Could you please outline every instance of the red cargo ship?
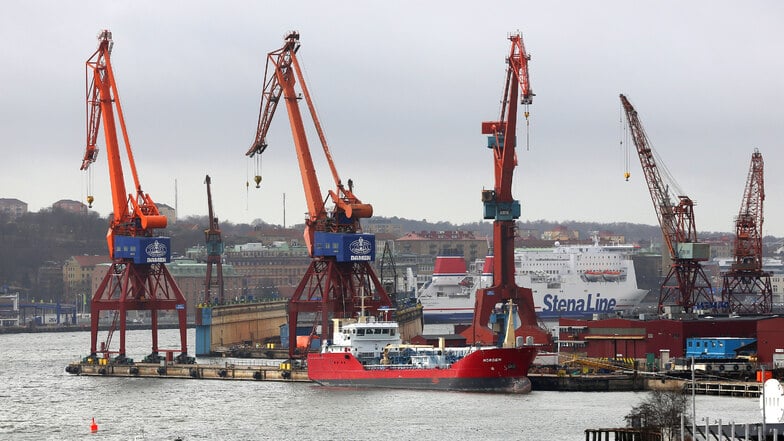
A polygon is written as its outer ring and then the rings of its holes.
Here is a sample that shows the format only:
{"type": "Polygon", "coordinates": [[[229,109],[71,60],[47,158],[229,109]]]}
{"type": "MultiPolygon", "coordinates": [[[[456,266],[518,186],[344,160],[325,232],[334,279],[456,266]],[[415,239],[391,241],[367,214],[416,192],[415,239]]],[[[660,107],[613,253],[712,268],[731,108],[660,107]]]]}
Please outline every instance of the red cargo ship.
{"type": "Polygon", "coordinates": [[[442,390],[481,392],[526,393],[531,391],[531,385],[527,376],[528,370],[537,352],[536,347],[518,345],[514,347],[484,347],[474,346],[454,348],[444,346],[443,342],[437,346],[403,344],[398,332],[398,323],[389,321],[375,321],[372,317],[362,321],[339,319],[334,319],[333,340],[324,344],[320,352],[309,354],[307,359],[308,375],[311,380],[326,386],[442,390]]]}

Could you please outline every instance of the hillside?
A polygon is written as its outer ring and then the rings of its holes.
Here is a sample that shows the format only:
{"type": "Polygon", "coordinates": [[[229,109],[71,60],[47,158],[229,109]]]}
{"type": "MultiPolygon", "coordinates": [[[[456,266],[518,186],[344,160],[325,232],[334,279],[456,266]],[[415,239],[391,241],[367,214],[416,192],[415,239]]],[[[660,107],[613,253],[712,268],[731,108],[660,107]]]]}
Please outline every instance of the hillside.
{"type": "MultiPolygon", "coordinates": [[[[75,255],[108,255],[105,238],[108,223],[108,218],[101,218],[94,213],[78,214],[50,208],[34,213],[28,213],[14,220],[0,214],[0,290],[24,291],[34,298],[57,299],[62,295],[62,275],[58,271],[69,257],[75,255]]],[[[592,231],[608,231],[626,236],[626,242],[659,243],[661,235],[658,226],[624,223],[603,224],[599,223],[537,220],[519,223],[520,231],[544,232],[558,226],[565,226],[571,231],[577,231],[580,238],[589,238],[592,231]]],[[[180,220],[158,233],[172,238],[173,254],[184,254],[187,248],[204,243],[204,230],[207,225],[207,216],[196,217],[192,216],[180,220]]],[[[432,222],[392,217],[388,218],[375,218],[367,223],[390,224],[398,226],[403,233],[422,231],[467,230],[488,236],[492,236],[492,223],[488,221],[457,225],[447,222],[432,222]]],[[[253,225],[220,223],[224,242],[228,245],[259,241],[258,230],[275,227],[257,219],[253,225]]],[[[702,237],[709,237],[718,233],[703,233],[702,237]]],[[[295,225],[292,229],[302,229],[302,225],[295,225]]],[[[775,241],[774,237],[765,241],[775,241]]],[[[730,233],[719,233],[724,236],[730,233]]]]}

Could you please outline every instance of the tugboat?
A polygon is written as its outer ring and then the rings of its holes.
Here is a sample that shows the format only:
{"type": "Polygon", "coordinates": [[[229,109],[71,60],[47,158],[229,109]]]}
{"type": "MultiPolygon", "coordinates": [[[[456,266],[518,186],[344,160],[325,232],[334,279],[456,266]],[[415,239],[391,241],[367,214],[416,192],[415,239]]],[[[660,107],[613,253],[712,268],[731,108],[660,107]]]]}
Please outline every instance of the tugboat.
{"type": "Polygon", "coordinates": [[[457,348],[445,346],[443,337],[438,346],[405,344],[401,340],[397,322],[361,316],[357,319],[333,319],[333,340],[324,342],[319,353],[310,353],[307,358],[308,377],[320,385],[330,386],[462,391],[476,392],[529,393],[532,385],[527,377],[529,367],[538,352],[535,346],[523,344],[522,337],[514,338],[513,321],[514,304],[508,304],[509,325],[503,347],[477,345],[457,348]]]}

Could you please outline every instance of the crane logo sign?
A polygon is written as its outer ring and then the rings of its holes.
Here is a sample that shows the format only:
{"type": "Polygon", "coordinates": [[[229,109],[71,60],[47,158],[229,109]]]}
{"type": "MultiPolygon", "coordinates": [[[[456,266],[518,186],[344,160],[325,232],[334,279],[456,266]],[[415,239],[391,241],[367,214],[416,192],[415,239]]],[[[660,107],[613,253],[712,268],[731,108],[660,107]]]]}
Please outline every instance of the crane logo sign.
{"type": "Polygon", "coordinates": [[[151,263],[166,262],[166,256],[168,252],[167,245],[157,240],[156,240],[145,247],[145,253],[148,255],[147,262],[151,263]]]}
{"type": "Polygon", "coordinates": [[[363,237],[359,237],[359,238],[353,241],[349,245],[349,249],[351,253],[351,261],[367,261],[371,260],[370,254],[372,250],[372,243],[363,237]]]}

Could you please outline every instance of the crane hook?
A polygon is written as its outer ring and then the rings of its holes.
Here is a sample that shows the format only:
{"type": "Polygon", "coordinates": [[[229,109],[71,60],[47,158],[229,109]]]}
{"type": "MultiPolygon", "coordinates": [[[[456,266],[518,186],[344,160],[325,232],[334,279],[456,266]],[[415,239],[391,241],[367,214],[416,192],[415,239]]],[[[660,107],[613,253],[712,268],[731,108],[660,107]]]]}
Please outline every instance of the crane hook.
{"type": "Polygon", "coordinates": [[[255,175],[254,178],[254,180],[256,184],[256,188],[260,188],[260,182],[262,181],[262,177],[259,175],[255,175]]]}
{"type": "Polygon", "coordinates": [[[94,197],[91,195],[89,195],[87,196],[88,208],[92,208],[92,204],[94,200],[94,197]]]}

